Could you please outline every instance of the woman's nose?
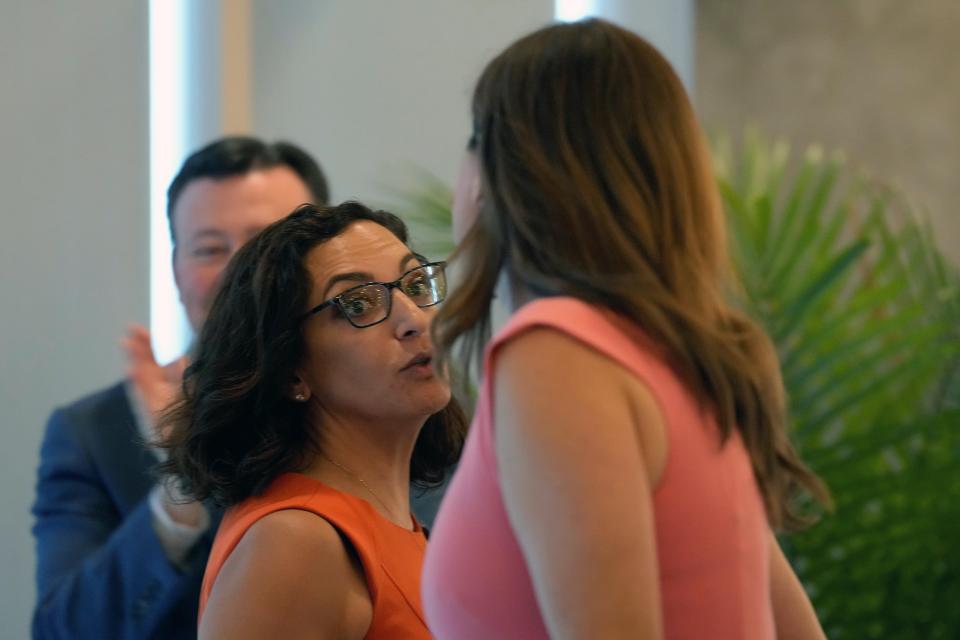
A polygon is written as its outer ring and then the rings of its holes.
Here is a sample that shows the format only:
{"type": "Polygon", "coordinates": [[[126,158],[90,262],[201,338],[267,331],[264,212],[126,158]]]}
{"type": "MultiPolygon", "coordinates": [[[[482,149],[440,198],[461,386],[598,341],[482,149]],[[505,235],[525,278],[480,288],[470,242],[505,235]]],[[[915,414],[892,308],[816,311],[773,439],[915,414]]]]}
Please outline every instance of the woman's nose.
{"type": "Polygon", "coordinates": [[[426,309],[417,306],[411,298],[400,290],[393,290],[393,309],[391,314],[394,318],[396,338],[401,339],[407,337],[415,337],[421,335],[429,329],[430,316],[426,309]]]}

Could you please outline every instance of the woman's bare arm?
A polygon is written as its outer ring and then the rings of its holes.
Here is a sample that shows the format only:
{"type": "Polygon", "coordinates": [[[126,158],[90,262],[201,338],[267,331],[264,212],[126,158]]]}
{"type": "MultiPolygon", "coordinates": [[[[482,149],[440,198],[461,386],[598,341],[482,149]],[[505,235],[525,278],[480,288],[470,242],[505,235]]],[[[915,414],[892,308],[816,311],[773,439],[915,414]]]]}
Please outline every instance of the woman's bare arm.
{"type": "Polygon", "coordinates": [[[826,636],[820,625],[813,607],[799,580],[784,555],[772,531],[770,537],[770,591],[778,640],[825,640],[826,636]]]}
{"type": "MultiPolygon", "coordinates": [[[[613,362],[562,333],[539,328],[520,335],[500,349],[495,372],[496,448],[505,503],[527,564],[541,611],[551,636],[558,639],[615,638],[661,638],[662,623],[650,480],[636,426],[638,421],[659,424],[660,415],[639,415],[630,397],[630,376],[613,362]]],[[[654,403],[642,405],[653,411],[654,403]]]]}
{"type": "Polygon", "coordinates": [[[334,638],[362,638],[369,627],[372,610],[364,576],[339,534],[331,524],[312,513],[298,510],[283,510],[266,516],[250,528],[226,562],[217,578],[201,622],[199,637],[206,640],[260,640],[334,638]]]}

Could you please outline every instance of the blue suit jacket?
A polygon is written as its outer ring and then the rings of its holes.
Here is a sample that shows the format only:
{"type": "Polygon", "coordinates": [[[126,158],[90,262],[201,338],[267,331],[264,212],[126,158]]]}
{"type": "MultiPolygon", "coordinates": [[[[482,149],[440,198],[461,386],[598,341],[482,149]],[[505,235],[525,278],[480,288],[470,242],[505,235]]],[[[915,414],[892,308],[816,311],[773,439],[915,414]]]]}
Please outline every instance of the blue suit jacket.
{"type": "Polygon", "coordinates": [[[37,555],[37,602],[33,618],[33,638],[42,639],[115,640],[156,638],[173,639],[196,638],[197,600],[214,527],[198,542],[182,571],[168,560],[155,533],[147,497],[156,480],[150,472],[157,459],[143,444],[122,382],[55,411],[49,419],[41,449],[36,498],[33,510],[36,520],[33,530],[37,555]]]}

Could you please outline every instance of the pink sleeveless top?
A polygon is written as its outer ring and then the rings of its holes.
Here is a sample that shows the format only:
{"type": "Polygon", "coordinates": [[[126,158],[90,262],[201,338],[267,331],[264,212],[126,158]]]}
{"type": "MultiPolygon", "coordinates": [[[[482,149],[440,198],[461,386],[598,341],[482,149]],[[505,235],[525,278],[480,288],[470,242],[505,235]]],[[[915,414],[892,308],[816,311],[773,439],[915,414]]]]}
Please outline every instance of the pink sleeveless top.
{"type": "Polygon", "coordinates": [[[719,431],[712,415],[703,411],[675,374],[638,330],[632,339],[623,331],[624,321],[574,298],[558,297],[537,300],[521,308],[488,346],[477,410],[459,467],[441,505],[427,550],[422,581],[424,611],[432,633],[439,639],[475,640],[548,638],[526,566],[503,504],[494,441],[492,382],[497,348],[530,327],[550,327],[571,336],[617,362],[637,376],[652,391],[664,415],[668,439],[668,455],[664,472],[653,496],[659,575],[665,635],[667,639],[768,640],[775,637],[769,590],[769,530],[762,501],[745,448],[736,434],[720,447],[719,431]]]}

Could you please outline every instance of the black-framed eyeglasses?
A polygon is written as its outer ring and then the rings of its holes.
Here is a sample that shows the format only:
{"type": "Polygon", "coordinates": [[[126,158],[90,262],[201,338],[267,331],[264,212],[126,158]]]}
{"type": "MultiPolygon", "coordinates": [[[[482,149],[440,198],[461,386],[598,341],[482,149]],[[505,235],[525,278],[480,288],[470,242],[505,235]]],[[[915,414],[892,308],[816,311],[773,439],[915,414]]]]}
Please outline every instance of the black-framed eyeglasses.
{"type": "Polygon", "coordinates": [[[418,307],[425,308],[438,304],[444,300],[446,294],[445,261],[424,264],[409,270],[392,282],[369,282],[352,287],[310,309],[301,317],[302,321],[331,305],[335,306],[354,327],[365,328],[381,323],[388,318],[392,309],[392,289],[397,288],[410,298],[418,307]]]}

